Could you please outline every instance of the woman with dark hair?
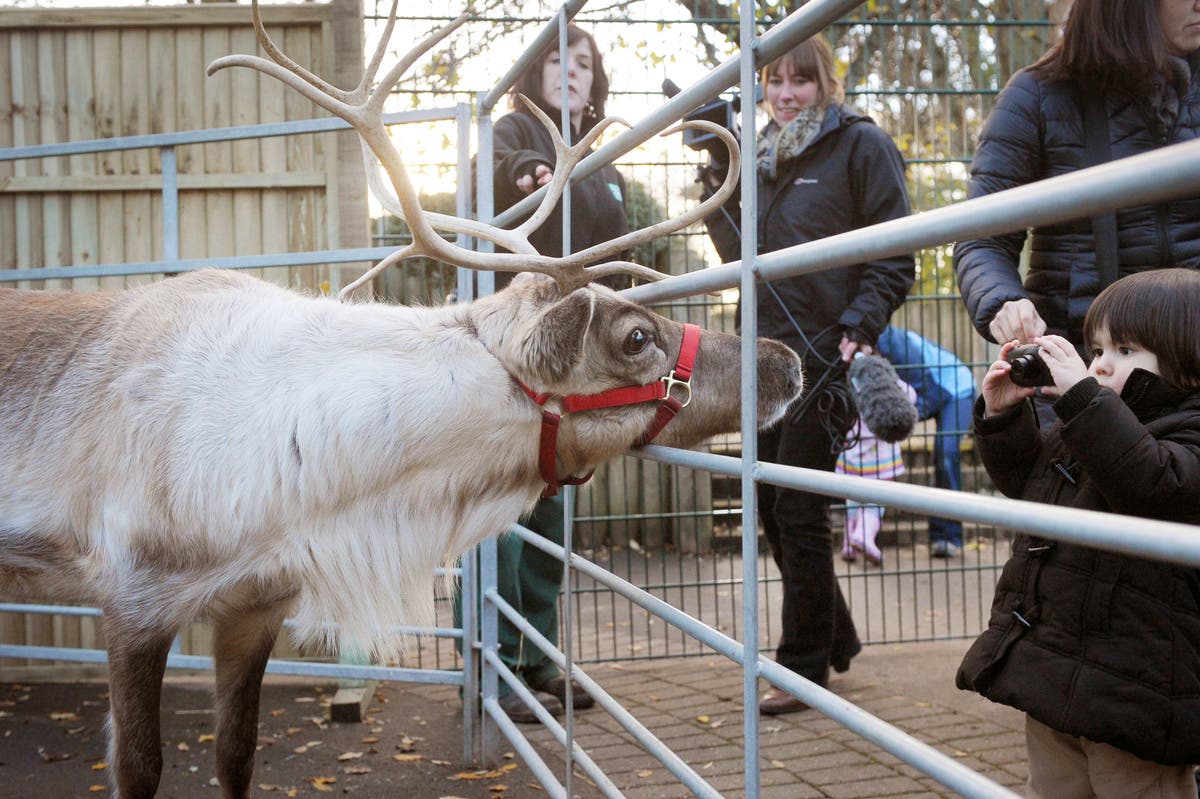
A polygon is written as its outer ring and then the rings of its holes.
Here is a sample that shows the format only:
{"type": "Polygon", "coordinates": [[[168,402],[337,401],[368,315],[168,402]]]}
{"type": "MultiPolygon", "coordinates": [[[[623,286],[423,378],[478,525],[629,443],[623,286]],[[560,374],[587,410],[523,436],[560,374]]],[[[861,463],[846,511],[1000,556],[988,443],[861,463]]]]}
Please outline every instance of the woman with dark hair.
{"type": "MultiPolygon", "coordinates": [[[[510,100],[512,112],[498,119],[494,127],[494,194],[496,211],[501,213],[552,179],[556,156],[552,135],[518,95],[526,97],[558,124],[562,107],[562,65],[556,40],[515,83],[510,100]]],[[[564,248],[561,202],[528,240],[539,253],[552,257],[582,250],[627,233],[624,178],[609,164],[570,187],[571,222],[570,240],[564,248]]],[[[559,624],[558,606],[563,563],[516,536],[501,536],[497,541],[497,593],[553,645],[558,642],[559,624]]],[[[557,666],[501,614],[498,620],[499,657],[529,687],[541,705],[554,715],[562,713],[569,695],[574,709],[590,708],[595,702],[573,679],[569,684],[557,666]]],[[[567,103],[572,131],[563,136],[572,144],[604,118],[609,82],[594,37],[572,23],[567,28],[567,103]]],[[[522,523],[530,530],[561,546],[564,540],[564,505],[561,495],[541,500],[522,523]]],[[[536,714],[501,680],[500,705],[514,722],[537,723],[536,714]]],[[[496,273],[497,291],[511,280],[512,274],[496,273]]],[[[614,287],[629,278],[613,277],[600,280],[614,287]]]]}
{"type": "MultiPolygon", "coordinates": [[[[560,119],[562,103],[560,54],[556,42],[516,81],[510,100],[511,113],[497,120],[494,129],[494,194],[496,211],[501,213],[550,180],[555,166],[555,152],[551,135],[518,95],[523,95],[557,123],[560,119]]],[[[611,163],[570,187],[572,253],[627,233],[624,179],[611,163]]],[[[604,118],[609,85],[601,54],[592,35],[572,23],[567,30],[567,60],[568,106],[571,122],[568,144],[578,140],[604,118]]],[[[530,242],[541,255],[563,256],[561,203],[547,221],[530,236],[530,242]]],[[[508,280],[498,281],[498,287],[508,280]]]]}
{"type": "MultiPolygon", "coordinates": [[[[869,119],[845,105],[832,51],[826,39],[814,36],[761,69],[765,104],[771,120],[759,137],[757,148],[757,238],[759,252],[771,252],[909,214],[903,159],[892,139],[869,119]]],[[[846,365],[858,350],[869,353],[893,312],[902,304],[914,279],[914,258],[902,255],[779,280],[762,287],[757,300],[758,335],[782,340],[804,357],[806,396],[780,425],[758,436],[760,460],[832,472],[856,418],[846,383],[846,365]]],[[[775,660],[818,685],[827,686],[831,670],[844,673],[861,647],[852,618],[835,577],[828,496],[760,484],[757,492],[763,529],[782,577],[782,630],[775,660]]],[[[706,222],[715,247],[724,262],[740,258],[739,211],[736,198],[706,222]]],[[[802,710],[807,706],[792,694],[772,687],[760,700],[760,712],[770,715],[802,710]]]]}
{"type": "MultiPolygon", "coordinates": [[[[1001,93],[983,129],[972,164],[968,196],[976,197],[1200,137],[1200,3],[1196,0],[1074,0],[1058,43],[1037,63],[1015,74],[1001,93]]],[[[1028,341],[1048,331],[1063,336],[1082,349],[1082,322],[1089,305],[1105,286],[1123,275],[1170,266],[1200,268],[1200,193],[1192,197],[1154,205],[1125,208],[1112,214],[1033,228],[1026,278],[1017,272],[1027,231],[958,242],[953,253],[961,292],[978,332],[991,342],[1028,341]]]]}

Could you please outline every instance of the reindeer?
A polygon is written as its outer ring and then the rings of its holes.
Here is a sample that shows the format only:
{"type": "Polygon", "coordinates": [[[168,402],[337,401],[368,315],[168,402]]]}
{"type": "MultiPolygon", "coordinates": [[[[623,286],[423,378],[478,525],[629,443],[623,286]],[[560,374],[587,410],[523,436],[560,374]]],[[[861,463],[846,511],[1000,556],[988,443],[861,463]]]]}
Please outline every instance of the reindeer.
{"type": "MultiPolygon", "coordinates": [[[[217,59],[209,71],[243,65],[275,76],[352,124],[389,176],[396,201],[415,239],[375,269],[419,253],[468,267],[523,272],[504,292],[469,303],[417,309],[302,295],[234,272],[204,270],[124,292],[0,291],[0,592],[95,603],[103,609],[110,682],[110,769],[116,798],[139,799],[156,794],[162,765],[158,718],[162,681],[170,644],[180,627],[201,619],[214,627],[217,774],[223,798],[246,797],[252,780],[261,677],[282,622],[292,614],[300,644],[330,649],[350,643],[382,660],[403,653],[394,625],[430,623],[434,569],[480,541],[505,530],[546,491],[583,479],[595,465],[649,440],[681,447],[738,427],[739,339],[659,317],[590,280],[616,269],[647,277],[636,264],[585,266],[706,214],[726,198],[721,195],[679,218],[563,259],[537,256],[525,237],[551,210],[593,138],[560,150],[555,182],[530,220],[513,231],[424,212],[381,122],[383,98],[417,56],[463,21],[458,20],[421,43],[370,91],[386,35],[357,90],[341,92],[290,61],[267,37],[255,5],[254,25],[269,60],[242,55],[217,59]],[[510,252],[484,255],[449,245],[435,230],[463,231],[502,244],[510,252]]],[[[763,339],[760,344],[758,414],[769,425],[801,393],[800,359],[784,345],[763,339]]]]}

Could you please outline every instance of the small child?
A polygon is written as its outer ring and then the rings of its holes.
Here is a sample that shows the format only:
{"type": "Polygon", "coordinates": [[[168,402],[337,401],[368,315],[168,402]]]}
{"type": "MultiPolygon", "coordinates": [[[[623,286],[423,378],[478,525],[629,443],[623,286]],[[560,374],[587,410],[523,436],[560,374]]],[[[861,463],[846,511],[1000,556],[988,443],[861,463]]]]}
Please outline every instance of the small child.
{"type": "MultiPolygon", "coordinates": [[[[1018,534],[996,588],[989,627],[969,649],[957,673],[956,684],[1026,713],[1029,797],[1197,797],[1192,765],[1200,761],[1200,570],[1018,534]]],[[[1055,424],[1042,432],[1029,399],[1035,390],[1014,385],[1005,357],[1017,342],[1006,343],[985,377],[973,414],[977,449],[992,480],[1006,496],[1067,506],[1194,524],[1200,523],[1200,271],[1166,268],[1135,274],[1114,282],[1097,297],[1085,317],[1083,333],[1093,359],[1087,367],[1067,340],[1051,334],[1034,339],[1055,383],[1042,391],[1054,398],[1055,424]]]]}
{"type": "MultiPolygon", "coordinates": [[[[881,439],[860,419],[849,434],[850,445],[840,453],[835,472],[874,479],[891,480],[906,472],[899,442],[889,442],[881,439]]],[[[860,552],[872,565],[882,565],[882,552],[877,544],[877,536],[881,526],[885,508],[874,504],[866,504],[850,499],[846,499],[846,529],[841,550],[842,559],[849,562],[856,561],[860,552]]],[[[898,381],[905,391],[911,403],[916,403],[916,391],[904,381],[898,381]]]]}

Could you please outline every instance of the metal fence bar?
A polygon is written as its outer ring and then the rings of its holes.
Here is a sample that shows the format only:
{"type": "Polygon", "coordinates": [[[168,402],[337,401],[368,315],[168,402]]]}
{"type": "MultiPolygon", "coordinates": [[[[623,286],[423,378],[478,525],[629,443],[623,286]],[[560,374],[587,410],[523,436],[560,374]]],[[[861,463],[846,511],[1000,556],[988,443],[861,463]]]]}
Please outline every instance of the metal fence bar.
{"type": "MultiPolygon", "coordinates": [[[[620,797],[621,793],[589,755],[576,744],[571,729],[561,724],[547,712],[545,725],[559,744],[573,751],[567,765],[577,760],[587,773],[606,794],[620,797]]],[[[488,591],[488,599],[495,604],[497,610],[518,628],[530,643],[546,654],[561,668],[565,669],[568,659],[562,652],[535,628],[493,588],[488,591]]],[[[534,711],[540,705],[507,665],[497,658],[503,667],[499,672],[502,677],[524,700],[534,711]]],[[[526,535],[536,535],[527,530],[526,535]]],[[[589,680],[592,686],[598,688],[589,680]]]]}
{"type": "MultiPolygon", "coordinates": [[[[1200,539],[1196,526],[1191,525],[963,492],[926,486],[891,482],[758,461],[753,467],[756,479],[778,486],[857,500],[915,512],[1003,526],[1070,543],[1138,557],[1200,567],[1200,539]],[[1130,536],[1130,529],[1137,529],[1137,536],[1130,536]]],[[[744,462],[734,457],[651,445],[639,451],[640,456],[654,461],[692,467],[735,476],[741,474],[744,462]]]]}
{"type": "MultiPolygon", "coordinates": [[[[758,548],[758,507],[757,486],[750,471],[743,470],[741,476],[742,516],[742,594],[743,650],[742,667],[743,721],[743,770],[747,799],[757,799],[760,788],[759,759],[760,747],[758,675],[755,665],[759,657],[758,548]]],[[[758,344],[756,336],[742,336],[741,343],[740,398],[741,405],[740,426],[743,459],[752,463],[758,460],[757,433],[758,428],[757,407],[758,383],[757,360],[758,344]]],[[[744,54],[754,54],[761,41],[756,35],[755,4],[742,2],[739,9],[739,35],[740,51],[738,61],[741,97],[754,97],[757,65],[770,62],[763,54],[748,58],[744,54]]],[[[740,285],[742,323],[749,330],[757,330],[758,285],[754,270],[742,270],[740,285]]],[[[740,206],[740,230],[757,229],[758,209],[758,191],[743,191],[740,206]]],[[[739,146],[742,153],[755,153],[757,136],[755,114],[749,109],[742,116],[739,146]]],[[[742,186],[757,186],[757,158],[742,158],[740,180],[742,186]]],[[[757,236],[741,236],[740,255],[744,262],[754,263],[757,252],[757,236]]]]}
{"type": "MultiPolygon", "coordinates": [[[[890,753],[917,767],[939,782],[967,797],[999,797],[1013,799],[1016,795],[941,752],[862,710],[847,700],[807,680],[760,655],[753,663],[758,675],[791,692],[836,722],[858,733],[890,753]]],[[[746,650],[741,643],[578,555],[570,553],[571,566],[672,625],[693,636],[719,653],[740,664],[744,664],[746,650]]],[[[559,557],[567,556],[562,548],[536,536],[524,538],[526,542],[559,557]]],[[[757,712],[756,704],[747,711],[757,712]]],[[[725,458],[739,464],[737,459],[725,458]]],[[[654,447],[669,452],[668,448],[654,447]]]]}
{"type": "MultiPolygon", "coordinates": [[[[350,125],[337,117],[111,138],[95,140],[0,148],[0,161],[43,158],[153,148],[160,148],[163,243],[162,261],[0,270],[0,283],[46,279],[103,277],[181,272],[207,268],[238,269],[377,261],[394,253],[394,248],[381,247],[244,256],[179,259],[178,178],[175,148],[179,146],[351,129],[350,125]]],[[[469,121],[469,109],[464,112],[462,103],[452,107],[384,114],[386,125],[457,119],[461,130],[464,113],[469,121]]],[[[460,163],[468,144],[460,140],[460,163]]]]}
{"type": "MultiPolygon", "coordinates": [[[[279,660],[269,660],[266,673],[319,678],[377,680],[459,686],[463,684],[462,671],[357,665],[279,660]]],[[[20,658],[87,663],[107,663],[107,653],[103,650],[0,644],[0,658],[20,658]]],[[[167,668],[198,670],[213,670],[212,657],[176,654],[168,656],[167,668]]]]}
{"type": "MultiPolygon", "coordinates": [[[[758,275],[765,281],[817,272],[898,254],[914,252],[953,241],[1002,234],[1034,226],[1042,226],[1130,206],[1194,196],[1200,181],[1200,141],[1190,141],[906,217],[862,228],[758,256],[758,275]]],[[[738,286],[741,267],[740,261],[623,290],[623,295],[637,302],[655,303],[738,286]]]]}
{"type": "MultiPolygon", "coordinates": [[[[0,148],[0,161],[100,153],[124,150],[169,147],[322,132],[348,130],[352,127],[341,118],[316,118],[302,120],[129,136],[100,139],[0,148]]],[[[445,107],[383,114],[384,125],[446,120],[455,118],[455,107],[445,107]]]]}

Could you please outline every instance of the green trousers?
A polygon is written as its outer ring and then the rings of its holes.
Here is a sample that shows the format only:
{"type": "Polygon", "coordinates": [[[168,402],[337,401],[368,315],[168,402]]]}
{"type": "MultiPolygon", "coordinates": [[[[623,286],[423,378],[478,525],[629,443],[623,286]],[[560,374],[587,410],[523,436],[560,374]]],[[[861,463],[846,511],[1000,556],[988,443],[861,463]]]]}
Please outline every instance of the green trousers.
{"type": "MultiPolygon", "coordinates": [[[[527,546],[519,536],[504,533],[497,539],[497,592],[525,619],[554,645],[558,644],[559,622],[558,602],[562,579],[562,562],[532,546],[527,546]]],[[[562,672],[538,647],[525,640],[524,635],[502,614],[498,614],[498,639],[500,659],[529,686],[537,686],[562,672]]],[[[560,495],[539,501],[528,518],[522,520],[522,525],[561,547],[564,538],[563,499],[560,495]]],[[[461,591],[455,604],[455,625],[461,627],[461,591]]],[[[498,692],[502,697],[511,691],[502,679],[498,692]]]]}

